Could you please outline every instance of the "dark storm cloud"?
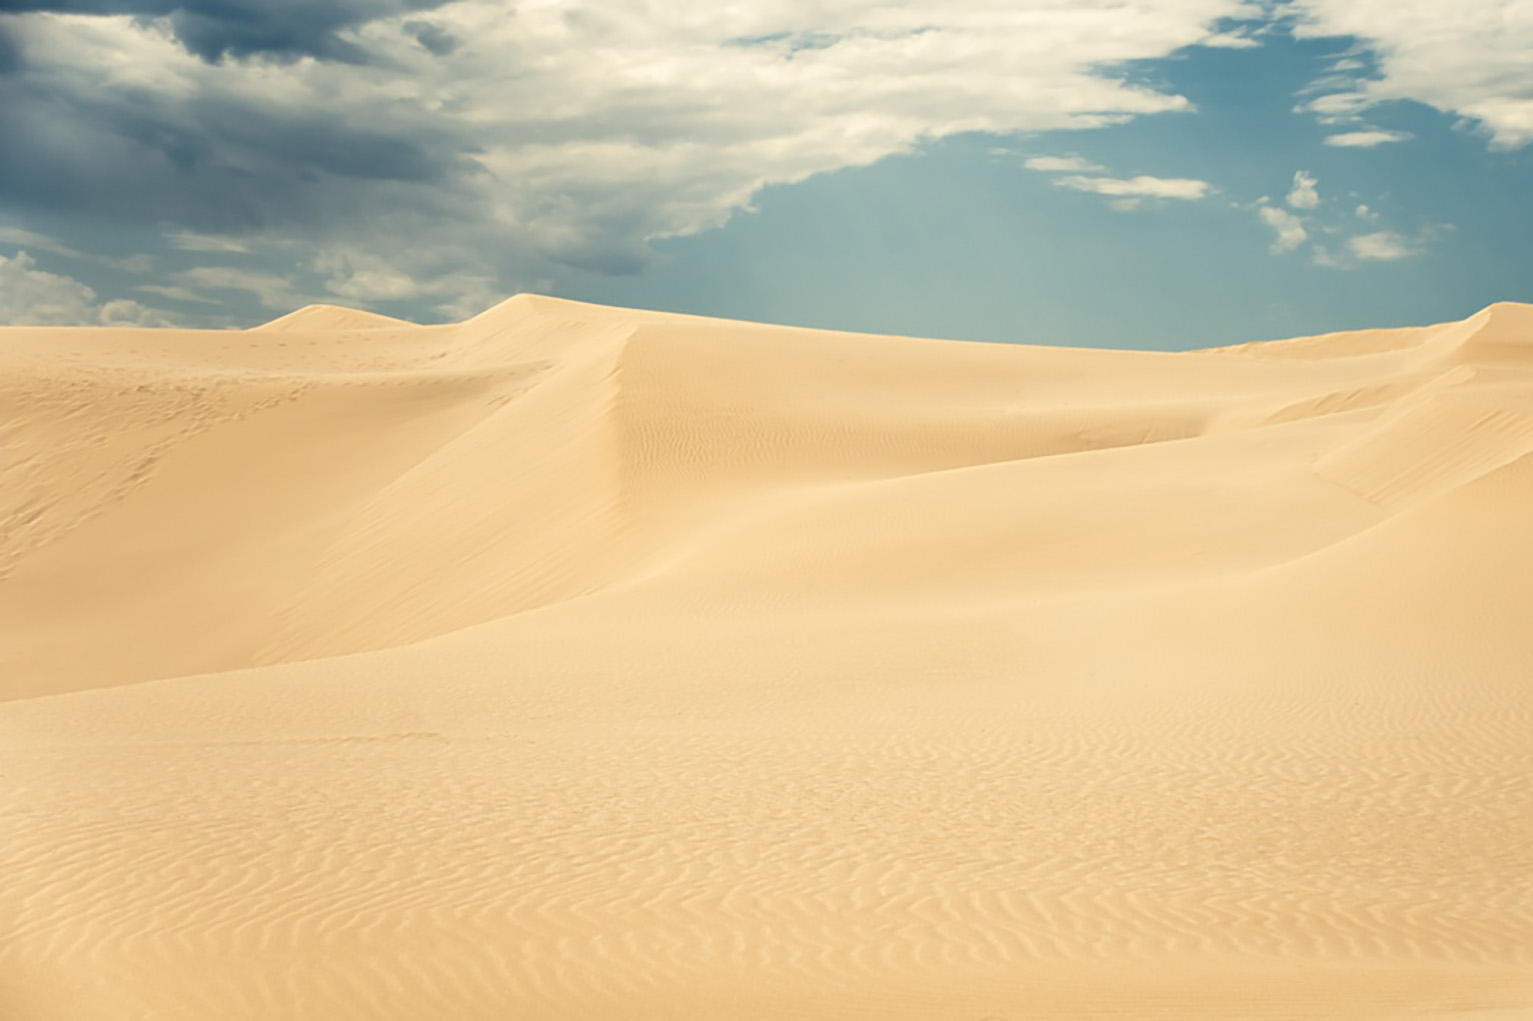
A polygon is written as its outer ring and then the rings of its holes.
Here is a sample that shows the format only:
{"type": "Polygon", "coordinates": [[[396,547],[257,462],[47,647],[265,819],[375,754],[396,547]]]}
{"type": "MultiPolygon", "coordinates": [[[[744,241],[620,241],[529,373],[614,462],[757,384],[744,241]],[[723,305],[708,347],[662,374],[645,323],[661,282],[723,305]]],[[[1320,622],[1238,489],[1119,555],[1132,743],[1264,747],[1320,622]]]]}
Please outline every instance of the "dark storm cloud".
{"type": "Polygon", "coordinates": [[[424,21],[408,21],[402,27],[419,42],[422,47],[437,56],[446,56],[462,45],[460,40],[439,26],[424,21]]]}
{"type": "MultiPolygon", "coordinates": [[[[57,13],[167,17],[177,39],[188,51],[211,63],[229,57],[264,55],[286,60],[306,56],[356,63],[366,62],[367,54],[338,33],[380,18],[442,6],[447,0],[211,0],[0,0],[0,13],[57,13]]],[[[417,34],[423,45],[438,53],[433,44],[417,34]]],[[[438,32],[431,37],[439,44],[447,38],[438,32]]],[[[4,69],[4,49],[0,43],[0,70],[4,69]]]]}
{"type": "Polygon", "coordinates": [[[0,146],[0,193],[13,208],[89,214],[119,222],[166,223],[193,230],[238,232],[285,224],[322,230],[326,222],[358,213],[380,188],[409,192],[417,202],[452,196],[453,182],[474,173],[469,144],[425,118],[393,124],[381,117],[355,124],[354,111],[278,109],[255,98],[212,92],[177,100],[135,90],[104,90],[84,87],[74,78],[23,74],[9,78],[4,116],[6,134],[28,139],[27,146],[0,146]]]}
{"type": "Polygon", "coordinates": [[[0,21],[0,76],[10,75],[20,69],[22,60],[22,53],[20,44],[12,35],[4,23],[0,21]]]}

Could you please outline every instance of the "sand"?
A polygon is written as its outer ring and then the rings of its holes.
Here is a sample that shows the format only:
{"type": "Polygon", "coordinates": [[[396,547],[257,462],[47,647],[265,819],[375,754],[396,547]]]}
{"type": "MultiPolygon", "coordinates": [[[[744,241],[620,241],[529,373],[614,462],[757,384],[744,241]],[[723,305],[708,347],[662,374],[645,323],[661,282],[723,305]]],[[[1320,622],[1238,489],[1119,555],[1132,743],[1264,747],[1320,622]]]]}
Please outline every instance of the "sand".
{"type": "Polygon", "coordinates": [[[463,324],[423,327],[345,309],[310,307],[253,331],[0,329],[0,1018],[10,1021],[153,1019],[513,1019],[988,1021],[1030,1018],[1533,1018],[1533,305],[1498,304],[1462,322],[1174,354],[937,342],[741,324],[519,296],[463,324]]]}

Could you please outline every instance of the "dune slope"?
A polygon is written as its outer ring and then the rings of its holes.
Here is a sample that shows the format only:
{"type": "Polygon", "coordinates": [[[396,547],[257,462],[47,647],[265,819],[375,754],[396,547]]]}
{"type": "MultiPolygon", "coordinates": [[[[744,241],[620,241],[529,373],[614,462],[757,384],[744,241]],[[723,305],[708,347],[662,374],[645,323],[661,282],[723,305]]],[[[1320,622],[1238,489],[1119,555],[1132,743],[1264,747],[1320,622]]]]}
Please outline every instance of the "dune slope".
{"type": "Polygon", "coordinates": [[[967,344],[768,327],[519,296],[462,324],[429,327],[318,305],[250,331],[0,329],[0,1017],[22,1021],[137,1018],[891,1019],[1065,1017],[1533,1017],[1533,531],[1533,306],[1497,304],[1462,322],[1173,354],[967,344]]]}

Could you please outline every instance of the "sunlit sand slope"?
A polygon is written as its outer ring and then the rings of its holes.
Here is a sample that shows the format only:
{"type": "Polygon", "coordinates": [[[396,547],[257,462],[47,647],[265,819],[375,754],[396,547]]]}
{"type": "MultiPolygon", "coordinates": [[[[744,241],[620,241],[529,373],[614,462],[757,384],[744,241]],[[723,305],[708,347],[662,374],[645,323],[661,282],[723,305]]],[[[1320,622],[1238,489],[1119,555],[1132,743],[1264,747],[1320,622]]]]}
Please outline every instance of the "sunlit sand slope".
{"type": "Polygon", "coordinates": [[[819,332],[618,310],[523,295],[458,325],[426,327],[319,305],[246,332],[0,329],[0,1019],[20,1021],[175,1019],[849,1019],[1533,1017],[1533,306],[1497,304],[1463,322],[1173,354],[967,344],[819,332]]]}

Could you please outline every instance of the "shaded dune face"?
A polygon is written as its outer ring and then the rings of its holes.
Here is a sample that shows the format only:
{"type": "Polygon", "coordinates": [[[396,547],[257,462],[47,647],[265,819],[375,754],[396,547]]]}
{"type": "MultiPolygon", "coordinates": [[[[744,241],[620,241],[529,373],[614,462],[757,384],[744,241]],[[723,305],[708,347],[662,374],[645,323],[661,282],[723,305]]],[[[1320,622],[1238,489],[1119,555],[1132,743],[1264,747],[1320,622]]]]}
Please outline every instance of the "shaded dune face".
{"type": "Polygon", "coordinates": [[[249,331],[0,329],[0,947],[0,1018],[451,1018],[1519,1017],[1533,1004],[1533,641],[1533,306],[1497,304],[1462,322],[1172,354],[955,343],[769,327],[520,296],[460,324],[429,327],[318,305],[249,331]]]}

